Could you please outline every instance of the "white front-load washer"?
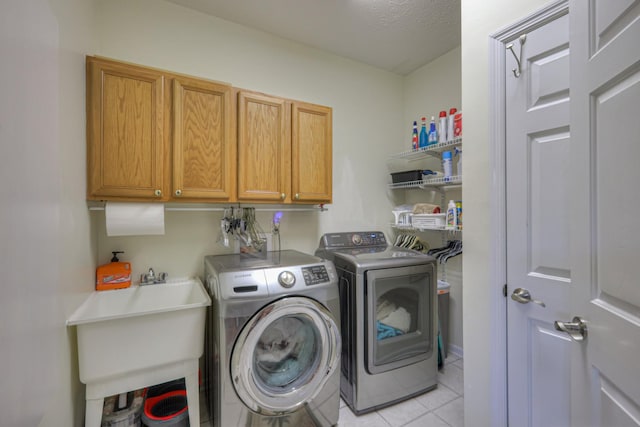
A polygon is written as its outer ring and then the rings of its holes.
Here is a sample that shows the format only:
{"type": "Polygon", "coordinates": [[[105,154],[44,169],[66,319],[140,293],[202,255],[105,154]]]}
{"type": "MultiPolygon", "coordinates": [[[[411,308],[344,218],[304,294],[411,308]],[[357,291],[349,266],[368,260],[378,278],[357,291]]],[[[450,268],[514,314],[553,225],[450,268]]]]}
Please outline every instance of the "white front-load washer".
{"type": "Polygon", "coordinates": [[[215,427],[288,425],[293,426],[332,426],[337,424],[339,411],[341,339],[339,330],[340,320],[340,307],[336,272],[332,262],[292,250],[267,252],[266,258],[258,258],[242,254],[205,256],[205,273],[207,286],[213,301],[208,313],[205,356],[206,388],[210,414],[215,427]]]}

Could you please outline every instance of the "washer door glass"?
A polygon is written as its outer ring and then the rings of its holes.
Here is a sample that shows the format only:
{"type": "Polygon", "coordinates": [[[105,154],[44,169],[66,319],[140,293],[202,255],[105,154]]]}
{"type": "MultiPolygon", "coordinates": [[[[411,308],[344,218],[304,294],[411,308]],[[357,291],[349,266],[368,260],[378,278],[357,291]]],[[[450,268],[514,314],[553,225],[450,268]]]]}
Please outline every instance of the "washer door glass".
{"type": "Polygon", "coordinates": [[[258,413],[279,414],[294,411],[317,395],[336,368],[340,353],[340,340],[339,331],[329,311],[323,306],[312,299],[301,297],[291,297],[282,299],[268,305],[254,315],[242,331],[233,349],[231,366],[233,383],[239,396],[248,407],[258,413]]]}

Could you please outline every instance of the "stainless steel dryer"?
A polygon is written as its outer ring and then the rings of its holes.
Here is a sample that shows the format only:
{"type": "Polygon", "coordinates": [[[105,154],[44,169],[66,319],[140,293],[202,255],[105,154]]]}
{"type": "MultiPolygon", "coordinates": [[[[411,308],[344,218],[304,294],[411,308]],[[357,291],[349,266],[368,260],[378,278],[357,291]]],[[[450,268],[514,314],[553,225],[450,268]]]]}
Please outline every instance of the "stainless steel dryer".
{"type": "Polygon", "coordinates": [[[389,246],[382,231],[325,234],[321,239],[316,255],[334,262],[338,275],[341,304],[342,359],[341,364],[341,393],[344,400],[356,414],[365,413],[406,399],[437,387],[437,298],[436,264],[433,257],[411,250],[389,246]]]}
{"type": "Polygon", "coordinates": [[[255,258],[242,254],[205,256],[205,273],[207,286],[213,301],[207,320],[205,363],[206,388],[210,413],[216,427],[289,425],[294,426],[332,426],[337,424],[339,412],[339,365],[341,350],[339,327],[339,299],[336,270],[331,262],[293,250],[285,250],[277,252],[267,252],[267,259],[255,258]]]}

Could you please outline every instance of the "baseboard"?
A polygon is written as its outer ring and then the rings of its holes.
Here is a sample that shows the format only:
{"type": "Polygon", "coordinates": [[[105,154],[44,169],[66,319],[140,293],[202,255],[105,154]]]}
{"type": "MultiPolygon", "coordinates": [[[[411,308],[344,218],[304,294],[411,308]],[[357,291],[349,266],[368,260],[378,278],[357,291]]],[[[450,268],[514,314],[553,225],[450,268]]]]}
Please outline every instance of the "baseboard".
{"type": "Polygon", "coordinates": [[[460,358],[463,358],[463,348],[452,344],[449,344],[448,347],[448,352],[460,358]]]}

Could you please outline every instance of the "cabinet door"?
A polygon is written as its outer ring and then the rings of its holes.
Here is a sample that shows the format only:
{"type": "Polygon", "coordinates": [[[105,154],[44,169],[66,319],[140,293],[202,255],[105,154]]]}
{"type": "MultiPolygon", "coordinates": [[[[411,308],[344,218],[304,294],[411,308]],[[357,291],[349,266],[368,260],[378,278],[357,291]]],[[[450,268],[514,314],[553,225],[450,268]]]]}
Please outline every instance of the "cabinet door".
{"type": "Polygon", "coordinates": [[[238,200],[246,201],[279,202],[287,202],[291,200],[290,193],[290,169],[291,159],[289,103],[283,99],[256,93],[240,91],[238,97],[238,200]]]}
{"type": "Polygon", "coordinates": [[[165,194],[165,184],[163,178],[165,142],[163,130],[164,122],[164,95],[163,88],[164,78],[162,73],[155,70],[88,57],[87,62],[87,86],[88,180],[87,199],[119,198],[160,199],[165,194]]]}
{"type": "Polygon", "coordinates": [[[235,137],[232,130],[232,87],[227,85],[185,77],[176,77],[173,81],[173,187],[172,198],[205,199],[217,201],[232,201],[235,190],[235,137]]]}
{"type": "Polygon", "coordinates": [[[315,202],[330,203],[332,199],[332,108],[299,102],[294,102],[292,108],[292,190],[294,202],[315,202]]]}

